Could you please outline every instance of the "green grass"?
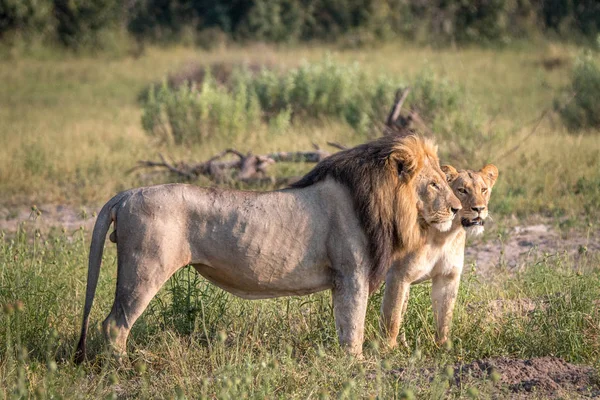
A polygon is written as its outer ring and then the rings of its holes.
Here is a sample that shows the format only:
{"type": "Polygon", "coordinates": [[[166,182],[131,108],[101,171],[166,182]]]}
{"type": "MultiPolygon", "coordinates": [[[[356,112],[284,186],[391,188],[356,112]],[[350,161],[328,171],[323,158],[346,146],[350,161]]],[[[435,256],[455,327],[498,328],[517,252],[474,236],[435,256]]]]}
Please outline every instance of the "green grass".
{"type": "MultiPolygon", "coordinates": [[[[142,109],[137,100],[140,92],[170,72],[176,72],[189,63],[208,64],[219,61],[235,63],[271,63],[284,69],[298,66],[302,60],[319,61],[331,50],[324,48],[275,49],[263,46],[204,52],[186,48],[152,49],[139,58],[68,58],[46,60],[20,59],[0,62],[0,118],[3,122],[0,127],[0,204],[63,202],[74,204],[100,204],[121,189],[167,180],[125,173],[140,159],[156,159],[159,152],[184,160],[204,160],[226,147],[257,153],[279,150],[308,150],[313,142],[322,145],[331,140],[353,145],[369,138],[337,118],[323,118],[316,121],[302,119],[299,123],[255,127],[236,135],[215,134],[200,144],[182,147],[165,144],[144,134],[141,123],[142,109]]],[[[585,134],[569,133],[556,113],[550,113],[529,138],[534,122],[568,88],[573,61],[579,52],[577,48],[551,44],[496,51],[481,49],[435,50],[400,44],[371,49],[330,52],[331,61],[342,65],[357,62],[366,73],[388,76],[399,82],[411,82],[426,72],[461,88],[463,101],[457,119],[432,122],[440,148],[441,161],[462,168],[478,168],[485,162],[495,162],[501,171],[492,204],[495,214],[524,216],[535,213],[574,219],[597,214],[598,194],[593,185],[578,186],[577,182],[599,182],[600,174],[597,164],[600,159],[600,135],[594,130],[585,134]],[[545,71],[540,62],[549,57],[558,57],[566,61],[558,68],[545,71]]],[[[301,174],[311,166],[291,165],[274,170],[290,174],[301,174]]]]}
{"type": "MultiPolygon", "coordinates": [[[[105,355],[98,325],[109,312],[114,294],[116,267],[114,246],[108,246],[93,310],[89,351],[98,358],[79,368],[70,361],[78,336],[85,286],[89,232],[37,233],[30,229],[0,237],[0,306],[19,304],[18,311],[6,309],[0,316],[0,397],[128,397],[291,398],[364,397],[397,398],[408,388],[420,398],[464,397],[471,386],[478,388],[482,398],[503,395],[498,385],[477,379],[449,388],[444,373],[446,365],[494,356],[534,357],[553,354],[572,362],[600,366],[600,331],[598,309],[600,279],[598,255],[586,254],[573,258],[555,253],[533,261],[519,275],[509,274],[500,267],[493,281],[481,281],[466,268],[454,319],[452,348],[435,348],[428,283],[413,288],[405,327],[411,350],[387,350],[378,345],[378,314],[381,292],[373,296],[368,310],[366,360],[349,360],[337,346],[329,293],[264,301],[243,301],[210,285],[186,268],[169,281],[134,327],[129,344],[131,358],[119,366],[105,355]],[[424,368],[433,370],[434,381],[422,374],[424,368]],[[406,368],[401,377],[387,370],[406,368]]],[[[176,159],[203,160],[227,147],[258,153],[281,150],[306,150],[333,140],[353,146],[370,136],[331,116],[301,123],[264,125],[235,136],[213,135],[200,145],[180,146],[160,142],[144,133],[138,95],[151,84],[191,62],[274,63],[286,70],[298,66],[302,59],[317,63],[330,49],[320,47],[283,49],[255,46],[206,53],[186,48],[151,49],[139,58],[80,58],[16,59],[0,62],[0,206],[38,203],[101,204],[121,189],[172,179],[125,173],[140,159],[156,159],[159,152],[176,159]]],[[[579,224],[595,230],[600,206],[600,131],[591,129],[579,134],[567,131],[557,113],[551,112],[530,137],[535,121],[568,86],[577,48],[552,44],[494,51],[478,49],[438,50],[401,45],[330,53],[331,60],[342,65],[358,62],[367,74],[392,76],[409,83],[425,72],[460,87],[464,102],[449,127],[442,118],[434,122],[442,162],[478,170],[486,161],[496,163],[501,173],[489,206],[500,229],[511,223],[511,214],[521,219],[540,214],[554,218],[557,224],[579,224]],[[539,63],[550,56],[567,60],[561,68],[546,71],[539,63]]],[[[310,165],[282,165],[272,170],[280,176],[302,174],[310,165]]]]}
{"type": "Polygon", "coordinates": [[[115,394],[120,397],[172,397],[181,392],[190,397],[225,398],[305,398],[318,395],[347,398],[379,397],[392,398],[408,387],[419,396],[435,398],[464,395],[472,385],[487,396],[501,393],[502,387],[482,379],[467,380],[462,386],[447,386],[444,374],[445,366],[489,357],[510,356],[524,358],[553,355],[572,362],[600,366],[600,331],[597,301],[600,296],[600,273],[597,268],[598,257],[585,255],[575,260],[560,254],[553,254],[533,261],[524,273],[512,277],[501,272],[492,283],[481,282],[467,270],[462,282],[453,325],[453,347],[441,350],[435,346],[429,284],[413,286],[405,325],[411,350],[400,349],[391,351],[379,346],[378,315],[382,290],[371,298],[367,319],[365,361],[348,359],[338,347],[328,291],[309,296],[260,301],[242,300],[210,285],[189,267],[180,271],[169,281],[134,327],[129,342],[130,357],[120,366],[104,353],[99,325],[108,313],[113,299],[116,273],[115,247],[108,246],[93,311],[88,352],[94,360],[79,367],[71,362],[78,334],[85,289],[87,242],[82,231],[41,235],[21,229],[14,237],[0,238],[0,299],[4,305],[21,303],[20,310],[4,311],[0,316],[0,394],[12,399],[41,391],[47,396],[94,398],[115,394]],[[422,375],[423,368],[431,369],[436,379],[432,384],[422,375]],[[408,368],[408,372],[400,377],[386,371],[408,368]]]}

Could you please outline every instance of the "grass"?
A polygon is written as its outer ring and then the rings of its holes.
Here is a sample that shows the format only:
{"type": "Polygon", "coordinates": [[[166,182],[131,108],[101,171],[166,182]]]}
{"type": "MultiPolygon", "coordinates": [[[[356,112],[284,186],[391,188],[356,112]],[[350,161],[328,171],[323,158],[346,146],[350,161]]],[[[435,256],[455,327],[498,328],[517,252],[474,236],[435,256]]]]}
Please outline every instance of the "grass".
{"type": "MultiPolygon", "coordinates": [[[[527,357],[554,355],[572,362],[600,366],[600,331],[597,301],[600,296],[599,255],[585,253],[575,258],[555,253],[529,262],[523,273],[509,274],[499,264],[493,281],[481,281],[466,268],[454,319],[453,346],[447,349],[435,348],[428,283],[413,288],[405,327],[411,348],[391,351],[379,346],[378,319],[381,291],[373,297],[368,310],[366,360],[348,359],[338,347],[328,293],[263,301],[243,301],[209,285],[188,268],[169,281],[134,327],[129,343],[131,358],[118,366],[105,354],[98,326],[111,307],[116,277],[115,248],[108,245],[93,311],[89,351],[98,357],[80,368],[70,361],[77,340],[85,287],[89,232],[38,232],[29,227],[12,234],[0,233],[0,305],[5,307],[0,317],[0,398],[40,397],[261,398],[366,398],[401,398],[411,390],[418,398],[464,397],[475,387],[483,398],[511,395],[491,380],[471,379],[458,386],[448,384],[447,366],[482,358],[502,356],[527,357]]],[[[227,147],[258,153],[280,150],[306,150],[330,140],[355,145],[369,137],[336,118],[326,118],[285,125],[285,130],[265,124],[237,136],[213,136],[199,145],[178,146],[159,142],[143,132],[138,95],[151,84],[191,63],[231,62],[274,63],[285,69],[324,59],[326,47],[280,49],[260,46],[205,52],[185,48],[151,49],[139,58],[81,58],[16,59],[0,62],[0,204],[4,207],[49,203],[97,206],[122,189],[171,179],[125,173],[140,159],[155,159],[160,151],[176,159],[203,160],[227,147]]],[[[594,231],[600,207],[600,132],[593,129],[578,133],[568,132],[556,112],[551,112],[531,135],[536,120],[569,85],[570,73],[579,48],[546,43],[542,45],[496,51],[479,49],[444,50],[398,45],[330,53],[331,60],[341,64],[358,62],[367,74],[397,77],[409,83],[426,71],[462,88],[464,104],[459,121],[477,128],[472,136],[461,135],[470,128],[435,126],[442,162],[478,169],[486,162],[496,163],[501,173],[489,206],[501,230],[515,214],[519,220],[541,214],[567,226],[578,224],[594,231]],[[546,70],[539,63],[547,57],[557,57],[566,61],[557,69],[546,70]]],[[[283,165],[273,170],[278,174],[297,175],[309,169],[309,165],[283,165]]]]}
{"type": "MultiPolygon", "coordinates": [[[[0,62],[0,78],[4,83],[0,89],[0,138],[4,145],[0,150],[0,203],[7,205],[55,202],[98,205],[122,189],[166,180],[126,173],[138,159],[155,159],[159,151],[176,159],[203,160],[229,146],[256,153],[279,150],[304,150],[331,140],[353,145],[368,138],[335,117],[293,124],[282,132],[264,126],[236,135],[217,135],[199,145],[181,147],[163,144],[143,133],[138,95],[151,83],[159,81],[169,72],[175,72],[191,62],[205,64],[219,61],[275,64],[284,68],[296,67],[301,60],[320,61],[328,50],[324,48],[277,49],[261,46],[206,52],[184,48],[152,49],[139,58],[67,58],[42,61],[23,59],[0,62]]],[[[436,125],[442,162],[450,162],[459,167],[477,168],[489,161],[497,163],[501,174],[491,207],[502,215],[540,213],[574,219],[595,212],[598,195],[593,185],[576,186],[579,181],[599,182],[600,172],[596,166],[600,156],[600,134],[569,134],[556,114],[550,113],[532,136],[528,137],[536,120],[569,85],[570,73],[578,48],[552,44],[527,48],[497,51],[477,49],[436,50],[400,45],[380,48],[334,52],[328,57],[336,63],[359,63],[367,73],[390,76],[399,81],[410,82],[426,70],[464,89],[461,124],[477,124],[470,128],[436,125]],[[546,70],[539,63],[550,56],[566,60],[558,69],[546,70]],[[463,131],[472,132],[471,136],[462,135],[463,131]]],[[[290,174],[302,174],[310,166],[292,165],[280,169],[290,174]]]]}
{"type": "Polygon", "coordinates": [[[340,397],[345,398],[397,398],[403,390],[410,389],[420,398],[460,397],[474,386],[484,397],[501,393],[505,388],[486,379],[468,379],[459,386],[447,384],[446,366],[490,357],[507,356],[524,358],[553,355],[572,362],[598,365],[600,349],[597,300],[600,296],[600,273],[596,267],[598,255],[583,255],[576,259],[560,254],[553,254],[534,260],[524,273],[512,277],[500,271],[494,282],[480,282],[475,274],[466,271],[461,287],[453,327],[453,346],[443,349],[435,347],[429,283],[413,287],[405,324],[410,350],[400,349],[391,351],[379,345],[378,314],[382,291],[373,295],[368,309],[366,339],[366,357],[364,361],[347,358],[337,345],[329,293],[262,301],[241,300],[210,285],[189,268],[181,270],[167,284],[134,327],[129,343],[130,358],[120,365],[103,353],[103,340],[98,329],[101,321],[108,314],[114,294],[116,254],[114,246],[108,246],[92,316],[90,352],[93,361],[78,367],[71,362],[77,339],[84,296],[87,241],[82,231],[41,235],[32,229],[23,229],[10,238],[4,235],[0,240],[0,299],[18,309],[4,309],[0,326],[0,394],[9,399],[33,395],[95,398],[115,395],[119,397],[274,398],[340,397]],[[423,373],[431,370],[433,382],[423,373]],[[407,370],[400,376],[390,371],[407,370]]]}

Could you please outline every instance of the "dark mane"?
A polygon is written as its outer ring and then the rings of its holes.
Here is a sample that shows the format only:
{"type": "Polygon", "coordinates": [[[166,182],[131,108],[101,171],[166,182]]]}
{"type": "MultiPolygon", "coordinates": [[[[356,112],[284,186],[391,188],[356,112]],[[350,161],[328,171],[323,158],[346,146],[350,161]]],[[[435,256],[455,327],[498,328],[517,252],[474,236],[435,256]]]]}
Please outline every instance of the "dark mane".
{"type": "Polygon", "coordinates": [[[369,283],[371,294],[379,287],[392,263],[394,255],[399,249],[412,246],[422,235],[417,216],[416,195],[412,181],[416,171],[420,169],[425,156],[435,152],[430,144],[415,136],[385,136],[378,139],[334,154],[322,161],[302,178],[290,187],[295,188],[303,188],[331,178],[348,188],[353,198],[355,210],[369,242],[369,249],[372,262],[369,283]]]}

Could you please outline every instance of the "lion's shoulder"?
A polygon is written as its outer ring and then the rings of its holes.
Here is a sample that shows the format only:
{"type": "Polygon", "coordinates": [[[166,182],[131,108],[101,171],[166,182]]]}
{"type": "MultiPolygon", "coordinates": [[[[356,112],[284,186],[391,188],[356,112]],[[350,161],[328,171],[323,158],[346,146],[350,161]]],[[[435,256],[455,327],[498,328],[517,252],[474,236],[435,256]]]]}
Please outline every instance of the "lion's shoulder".
{"type": "Polygon", "coordinates": [[[369,248],[372,265],[370,277],[370,287],[373,292],[382,281],[395,253],[402,247],[411,246],[421,238],[422,232],[418,223],[414,182],[410,179],[403,180],[403,176],[408,176],[421,168],[428,156],[437,159],[436,150],[431,142],[415,136],[385,136],[376,140],[333,154],[322,161],[291,187],[296,188],[305,188],[331,178],[347,188],[352,198],[355,214],[360,221],[362,229],[369,240],[369,248]]]}

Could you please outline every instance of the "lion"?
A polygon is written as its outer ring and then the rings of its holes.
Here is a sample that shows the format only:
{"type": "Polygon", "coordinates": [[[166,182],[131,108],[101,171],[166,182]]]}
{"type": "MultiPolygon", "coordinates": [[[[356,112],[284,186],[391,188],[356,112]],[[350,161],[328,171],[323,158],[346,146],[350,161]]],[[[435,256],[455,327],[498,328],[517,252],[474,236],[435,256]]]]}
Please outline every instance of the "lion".
{"type": "MultiPolygon", "coordinates": [[[[488,215],[487,207],[493,187],[498,177],[498,168],[490,163],[477,172],[466,170],[458,171],[451,166],[442,166],[453,191],[462,203],[462,209],[449,230],[443,232],[431,227],[427,228],[425,245],[415,250],[404,252],[388,271],[381,310],[381,319],[384,337],[389,347],[393,348],[397,346],[397,338],[407,307],[410,285],[432,279],[432,297],[434,316],[436,327],[436,342],[442,346],[448,339],[448,334],[463,268],[465,243],[467,234],[476,235],[483,233],[485,221],[488,215]]],[[[401,343],[408,348],[404,332],[400,336],[401,343]]]]}
{"type": "Polygon", "coordinates": [[[414,136],[402,137],[385,137],[329,156],[291,187],[278,191],[258,192],[205,188],[182,184],[169,184],[133,189],[118,194],[104,205],[95,224],[90,248],[87,285],[81,333],[75,360],[80,363],[85,357],[87,327],[99,274],[105,237],[112,222],[116,225],[110,239],[117,244],[117,288],[111,312],[102,324],[104,335],[115,353],[124,354],[130,329],[165,282],[180,268],[190,264],[206,279],[224,290],[246,299],[259,299],[308,294],[331,289],[335,321],[340,344],[351,354],[361,356],[365,316],[368,296],[382,284],[392,260],[401,249],[414,249],[424,238],[420,217],[441,228],[448,227],[461,206],[446,181],[437,157],[437,147],[430,141],[414,136]]]}

